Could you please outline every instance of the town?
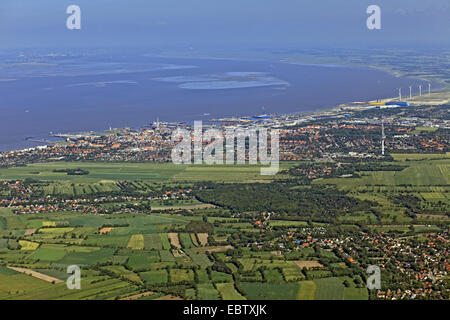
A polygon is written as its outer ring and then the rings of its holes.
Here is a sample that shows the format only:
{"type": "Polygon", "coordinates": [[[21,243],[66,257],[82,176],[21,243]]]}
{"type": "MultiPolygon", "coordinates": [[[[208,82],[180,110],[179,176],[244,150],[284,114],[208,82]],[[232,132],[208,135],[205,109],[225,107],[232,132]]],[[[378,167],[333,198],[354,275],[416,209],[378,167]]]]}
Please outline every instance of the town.
{"type": "Polygon", "coordinates": [[[0,275],[13,273],[19,283],[28,271],[41,281],[34,290],[14,289],[0,293],[0,298],[31,298],[36,290],[49,299],[56,297],[98,299],[396,299],[449,299],[449,183],[450,120],[447,105],[394,106],[387,108],[369,105],[350,104],[327,111],[304,115],[273,115],[211,120],[203,128],[252,130],[278,128],[280,136],[280,170],[275,176],[260,176],[260,165],[241,164],[233,166],[221,165],[172,164],[172,132],[178,128],[191,129],[190,124],[158,122],[141,129],[111,129],[102,133],[56,134],[65,140],[53,144],[15,151],[3,152],[0,157],[0,275]],[[80,264],[91,289],[84,294],[65,289],[63,282],[65,267],[73,263],[80,264]],[[366,286],[368,268],[372,265],[381,268],[381,288],[369,290],[366,286]]]}
{"type": "MultiPolygon", "coordinates": [[[[274,116],[263,120],[251,121],[244,119],[236,119],[232,122],[225,122],[204,124],[203,129],[221,129],[224,135],[227,128],[245,130],[263,128],[280,129],[280,160],[332,160],[342,158],[381,158],[381,115],[386,127],[386,149],[396,152],[411,152],[440,153],[448,151],[448,132],[450,125],[447,107],[443,107],[400,107],[387,109],[354,107],[342,108],[321,114],[305,116],[300,115],[274,116]]],[[[43,161],[79,161],[83,160],[104,161],[144,161],[167,162],[171,161],[171,151],[175,145],[171,138],[172,132],[177,128],[191,129],[188,124],[155,122],[148,128],[134,130],[129,128],[111,129],[105,133],[64,134],[57,135],[65,138],[64,142],[21,150],[0,153],[0,167],[14,166],[43,161]]]]}

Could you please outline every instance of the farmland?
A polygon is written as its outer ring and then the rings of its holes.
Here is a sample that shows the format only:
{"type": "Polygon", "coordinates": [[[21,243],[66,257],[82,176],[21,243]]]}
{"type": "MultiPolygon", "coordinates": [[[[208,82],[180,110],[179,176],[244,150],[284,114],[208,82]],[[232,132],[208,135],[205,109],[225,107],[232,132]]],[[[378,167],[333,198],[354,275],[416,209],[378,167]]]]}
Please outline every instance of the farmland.
{"type": "Polygon", "coordinates": [[[216,285],[219,292],[220,293],[223,300],[245,300],[245,297],[244,297],[235,290],[233,283],[220,283],[216,285]]]}
{"type": "Polygon", "coordinates": [[[379,204],[381,216],[377,218],[368,213],[358,213],[341,217],[341,221],[350,223],[370,221],[371,225],[380,219],[383,224],[402,223],[412,222],[407,213],[417,212],[425,215],[417,215],[429,221],[434,217],[438,220],[445,221],[445,217],[439,215],[450,212],[450,199],[449,195],[450,189],[450,159],[448,154],[404,154],[392,155],[397,161],[408,165],[404,170],[398,171],[360,172],[360,178],[337,178],[325,179],[314,182],[319,185],[332,184],[345,191],[357,198],[364,200],[375,201],[379,204]],[[407,199],[415,199],[416,205],[405,210],[407,199]]]}
{"type": "Polygon", "coordinates": [[[0,169],[0,179],[24,179],[29,178],[42,180],[99,183],[103,181],[120,180],[142,180],[165,181],[184,170],[185,167],[171,164],[133,163],[117,163],[79,162],[75,163],[57,162],[34,164],[23,167],[0,169]],[[62,170],[74,167],[75,166],[90,173],[86,176],[72,176],[62,173],[53,170],[62,170]]]}
{"type": "MultiPolygon", "coordinates": [[[[39,180],[60,182],[63,184],[57,186],[56,193],[72,192],[71,187],[67,182],[74,183],[79,183],[79,190],[85,192],[90,190],[89,185],[94,189],[105,191],[113,191],[117,187],[111,182],[118,181],[135,181],[137,180],[149,182],[176,181],[206,181],[204,180],[238,182],[243,181],[260,180],[260,166],[255,165],[231,166],[224,165],[206,166],[196,166],[154,163],[113,163],[91,162],[50,162],[46,163],[32,164],[23,167],[7,168],[0,168],[0,180],[23,179],[29,178],[39,180]],[[84,176],[68,175],[58,171],[70,169],[75,167],[90,173],[84,176]]],[[[282,168],[288,167],[294,164],[290,163],[283,163],[282,168]]],[[[47,192],[54,192],[52,188],[47,188],[47,192]]],[[[265,179],[274,179],[269,176],[265,179]]]]}
{"type": "MultiPolygon", "coordinates": [[[[285,173],[261,180],[257,167],[237,167],[235,173],[230,173],[220,166],[180,167],[169,164],[137,163],[120,164],[79,162],[75,166],[90,172],[82,176],[70,176],[53,170],[73,168],[74,163],[54,162],[0,170],[0,179],[4,179],[2,192],[12,202],[0,208],[0,299],[156,299],[169,296],[183,299],[214,300],[272,299],[291,300],[365,300],[378,298],[375,292],[367,289],[365,267],[382,262],[394,255],[386,249],[417,248],[415,252],[424,261],[432,255],[434,247],[446,251],[449,219],[449,158],[445,155],[427,155],[399,154],[394,156],[391,165],[403,164],[399,171],[362,171],[351,177],[334,177],[312,180],[308,185],[285,173]],[[82,289],[78,291],[69,290],[65,285],[69,265],[80,266],[82,274],[82,289]],[[27,198],[18,200],[16,189],[21,188],[31,195],[27,198]],[[30,270],[22,273],[15,270],[30,270]]],[[[401,262],[404,273],[391,271],[382,284],[386,288],[398,289],[399,277],[421,275],[401,262]]],[[[435,261],[433,272],[443,272],[444,263],[435,261]]],[[[436,282],[436,292],[445,292],[445,285],[436,282]]],[[[281,164],[286,169],[297,164],[281,164]]],[[[405,251],[397,251],[395,258],[405,251]]],[[[387,268],[397,267],[386,263],[387,268]]]]}
{"type": "MultiPolygon", "coordinates": [[[[57,213],[43,215],[19,216],[23,229],[39,221],[47,227],[41,227],[42,233],[25,235],[17,242],[19,250],[10,250],[7,239],[3,239],[0,258],[0,264],[11,266],[23,265],[37,274],[48,275],[49,279],[56,279],[55,283],[46,282],[38,277],[30,278],[0,265],[0,278],[11,274],[4,283],[2,298],[34,298],[37,291],[47,298],[56,297],[58,293],[62,299],[81,298],[89,299],[102,297],[106,299],[117,297],[125,298],[144,290],[177,290],[187,285],[195,285],[195,291],[187,288],[180,294],[187,299],[231,299],[280,298],[291,299],[312,297],[308,287],[302,284],[309,281],[297,281],[305,277],[294,262],[286,262],[281,259],[271,261],[272,254],[262,252],[256,256],[249,250],[244,250],[244,257],[240,260],[246,273],[242,275],[242,280],[253,278],[263,282],[241,282],[241,291],[237,290],[234,284],[238,269],[219,271],[212,268],[215,260],[227,259],[221,252],[215,250],[213,255],[207,253],[207,238],[204,233],[172,232],[168,229],[158,233],[138,233],[143,230],[130,217],[126,220],[137,227],[116,227],[105,232],[101,219],[109,220],[101,217],[94,222],[83,215],[72,213],[57,213]],[[79,265],[86,274],[82,281],[88,287],[80,293],[64,292],[64,288],[61,284],[67,277],[64,269],[71,264],[79,265]],[[75,241],[65,235],[72,234],[84,225],[96,225],[97,227],[83,230],[81,241],[75,241]],[[57,227],[47,221],[53,221],[65,225],[71,225],[74,220],[80,227],[57,227]],[[180,248],[174,245],[170,246],[169,239],[180,239],[180,248]],[[268,268],[260,274],[260,266],[268,268]],[[41,238],[42,234],[50,237],[41,238]]],[[[134,219],[141,221],[150,221],[155,224],[160,224],[165,216],[148,218],[144,215],[136,215],[134,219]]],[[[311,261],[311,266],[321,266],[317,262],[311,261]]],[[[18,223],[10,225],[17,231],[18,223]]],[[[189,217],[185,217],[184,224],[189,223],[189,217]]],[[[3,216],[9,216],[10,212],[4,211],[3,216]]],[[[349,297],[358,295],[355,290],[349,297]]]]}

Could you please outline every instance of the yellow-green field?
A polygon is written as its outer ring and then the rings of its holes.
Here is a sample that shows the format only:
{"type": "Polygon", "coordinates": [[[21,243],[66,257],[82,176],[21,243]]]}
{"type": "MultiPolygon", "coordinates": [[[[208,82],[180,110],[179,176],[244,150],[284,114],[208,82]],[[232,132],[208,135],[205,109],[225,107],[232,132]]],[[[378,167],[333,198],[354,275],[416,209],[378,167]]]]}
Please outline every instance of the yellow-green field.
{"type": "Polygon", "coordinates": [[[438,154],[421,154],[417,153],[411,154],[406,153],[404,154],[391,154],[395,161],[399,161],[414,160],[438,159],[450,159],[450,152],[446,152],[448,153],[438,154]]]}
{"type": "MultiPolygon", "coordinates": [[[[38,180],[65,181],[80,183],[95,183],[102,186],[115,181],[134,180],[154,181],[156,182],[172,180],[177,181],[183,181],[187,180],[192,181],[206,180],[219,181],[237,181],[270,180],[275,178],[275,176],[261,176],[260,171],[261,165],[177,165],[170,163],[131,163],[87,162],[51,162],[47,163],[32,164],[22,167],[0,168],[0,180],[21,179],[29,178],[38,180]],[[89,174],[80,176],[67,175],[65,172],[55,172],[53,170],[74,169],[75,167],[89,172],[89,174]]],[[[280,162],[280,170],[295,165],[295,162],[280,162]]],[[[67,193],[63,184],[61,191],[56,189],[55,193],[67,193]]]]}
{"type": "Polygon", "coordinates": [[[445,186],[450,184],[450,159],[443,159],[430,161],[425,160],[412,162],[409,163],[409,167],[401,171],[383,171],[365,172],[361,173],[362,178],[340,178],[324,179],[316,181],[313,183],[322,184],[335,184],[347,188],[351,188],[359,186],[378,186],[382,185],[389,186],[410,185],[417,186],[445,186]]]}
{"type": "Polygon", "coordinates": [[[144,248],[144,237],[142,234],[138,234],[136,235],[132,235],[127,245],[128,248],[135,250],[143,250],[144,248]]]}
{"type": "Polygon", "coordinates": [[[317,286],[313,281],[301,281],[300,284],[299,290],[297,294],[297,300],[314,300],[314,298],[317,286]]]}
{"type": "Polygon", "coordinates": [[[21,250],[35,250],[39,247],[39,243],[23,240],[19,240],[19,245],[21,246],[21,250]]]}
{"type": "Polygon", "coordinates": [[[217,283],[219,284],[216,284],[218,292],[220,293],[223,300],[245,300],[245,297],[244,297],[240,294],[236,290],[233,283],[217,283]]]}
{"type": "Polygon", "coordinates": [[[58,228],[54,227],[56,228],[42,228],[38,230],[40,231],[38,232],[43,233],[61,234],[66,233],[71,231],[75,228],[65,227],[58,228]]]}

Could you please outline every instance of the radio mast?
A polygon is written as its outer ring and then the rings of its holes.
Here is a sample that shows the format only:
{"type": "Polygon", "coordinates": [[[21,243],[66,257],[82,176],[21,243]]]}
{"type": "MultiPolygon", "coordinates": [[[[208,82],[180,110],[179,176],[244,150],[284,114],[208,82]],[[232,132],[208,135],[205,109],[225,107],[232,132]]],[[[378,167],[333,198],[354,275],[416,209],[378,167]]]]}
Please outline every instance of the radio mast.
{"type": "Polygon", "coordinates": [[[383,157],[385,154],[385,137],[384,124],[384,120],[382,117],[382,139],[381,143],[382,153],[383,157]]]}

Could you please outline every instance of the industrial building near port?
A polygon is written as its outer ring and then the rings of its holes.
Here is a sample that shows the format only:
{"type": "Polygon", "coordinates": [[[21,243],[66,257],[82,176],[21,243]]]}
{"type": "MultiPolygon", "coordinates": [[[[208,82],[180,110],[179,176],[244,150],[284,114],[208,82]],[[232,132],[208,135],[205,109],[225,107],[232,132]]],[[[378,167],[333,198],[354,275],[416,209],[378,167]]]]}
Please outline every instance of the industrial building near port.
{"type": "Polygon", "coordinates": [[[409,102],[395,101],[393,102],[369,102],[369,105],[378,106],[409,106],[409,102]]]}

